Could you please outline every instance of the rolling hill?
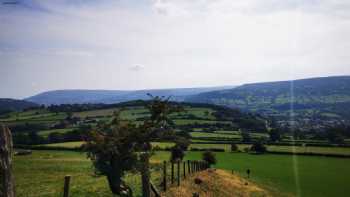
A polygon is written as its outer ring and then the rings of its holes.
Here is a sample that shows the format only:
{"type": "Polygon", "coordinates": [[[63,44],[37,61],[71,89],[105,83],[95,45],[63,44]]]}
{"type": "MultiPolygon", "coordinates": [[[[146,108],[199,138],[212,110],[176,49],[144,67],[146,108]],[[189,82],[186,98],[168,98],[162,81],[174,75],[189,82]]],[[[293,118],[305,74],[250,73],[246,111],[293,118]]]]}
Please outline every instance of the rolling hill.
{"type": "Polygon", "coordinates": [[[233,86],[224,86],[222,87],[194,88],[163,89],[145,90],[126,91],[120,90],[59,90],[44,92],[26,99],[24,99],[28,101],[46,105],[57,104],[72,104],[95,103],[102,103],[107,104],[116,103],[134,100],[146,100],[150,98],[147,94],[151,94],[154,96],[163,96],[167,97],[171,96],[172,100],[177,101],[184,101],[186,97],[205,92],[226,89],[235,87],[233,86]]]}
{"type": "Polygon", "coordinates": [[[294,112],[323,114],[335,117],[345,117],[350,119],[350,112],[347,110],[350,106],[350,76],[340,76],[338,77],[330,77],[303,79],[299,80],[261,83],[246,84],[233,89],[228,89],[202,93],[188,97],[186,101],[190,102],[207,103],[229,106],[246,110],[270,114],[290,112],[292,108],[294,112]]]}

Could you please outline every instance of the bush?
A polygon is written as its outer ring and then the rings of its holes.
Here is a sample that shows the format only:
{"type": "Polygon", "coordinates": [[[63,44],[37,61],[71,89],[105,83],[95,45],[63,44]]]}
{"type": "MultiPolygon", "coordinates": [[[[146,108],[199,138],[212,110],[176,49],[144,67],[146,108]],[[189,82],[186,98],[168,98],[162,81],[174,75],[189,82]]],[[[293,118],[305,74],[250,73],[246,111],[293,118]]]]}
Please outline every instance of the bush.
{"type": "Polygon", "coordinates": [[[235,152],[238,151],[238,147],[237,144],[232,143],[231,146],[231,152],[235,152]]]}
{"type": "Polygon", "coordinates": [[[181,161],[183,158],[185,154],[183,149],[182,148],[178,146],[174,146],[171,150],[171,154],[170,161],[173,162],[181,161]]]}
{"type": "Polygon", "coordinates": [[[210,166],[214,164],[216,164],[217,160],[216,161],[216,156],[213,152],[209,151],[207,151],[202,154],[202,159],[208,163],[209,165],[210,166]]]}
{"type": "Polygon", "coordinates": [[[252,146],[250,150],[254,152],[259,153],[261,154],[266,152],[266,148],[263,143],[259,142],[255,142],[252,146]]]}

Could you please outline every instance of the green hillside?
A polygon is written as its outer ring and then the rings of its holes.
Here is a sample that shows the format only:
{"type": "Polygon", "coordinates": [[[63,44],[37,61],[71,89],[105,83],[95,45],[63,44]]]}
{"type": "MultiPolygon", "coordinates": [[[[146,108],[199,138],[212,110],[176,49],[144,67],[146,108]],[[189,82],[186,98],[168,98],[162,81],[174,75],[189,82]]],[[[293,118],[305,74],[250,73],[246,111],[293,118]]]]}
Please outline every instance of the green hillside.
{"type": "Polygon", "coordinates": [[[324,120],[350,120],[350,111],[346,109],[350,108],[350,76],[344,76],[340,77],[331,77],[304,79],[300,80],[262,83],[246,84],[230,90],[214,91],[200,94],[190,97],[187,101],[192,102],[209,103],[227,106],[261,113],[287,119],[292,115],[297,119],[304,118],[308,118],[324,120]]]}

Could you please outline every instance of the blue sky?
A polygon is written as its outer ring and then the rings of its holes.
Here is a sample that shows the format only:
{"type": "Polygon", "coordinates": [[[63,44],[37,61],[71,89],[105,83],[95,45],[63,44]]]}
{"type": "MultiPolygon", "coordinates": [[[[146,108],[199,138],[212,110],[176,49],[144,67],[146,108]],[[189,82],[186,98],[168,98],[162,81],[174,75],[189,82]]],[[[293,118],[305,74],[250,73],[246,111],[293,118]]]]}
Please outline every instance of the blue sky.
{"type": "Polygon", "coordinates": [[[308,1],[292,0],[234,0],[140,0],[136,1],[124,0],[18,0],[16,5],[2,4],[11,0],[0,0],[0,58],[1,88],[0,97],[24,98],[43,91],[59,89],[137,89],[236,85],[244,83],[293,79],[322,76],[350,75],[350,2],[345,0],[341,1],[317,0],[308,1]]]}

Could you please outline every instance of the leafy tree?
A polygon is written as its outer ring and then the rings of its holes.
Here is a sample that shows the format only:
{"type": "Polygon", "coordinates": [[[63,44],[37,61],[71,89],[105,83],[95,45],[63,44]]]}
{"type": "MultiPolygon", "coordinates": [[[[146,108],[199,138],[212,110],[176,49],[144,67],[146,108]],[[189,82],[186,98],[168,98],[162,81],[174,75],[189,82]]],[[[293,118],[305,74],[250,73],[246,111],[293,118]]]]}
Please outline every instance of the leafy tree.
{"type": "Polygon", "coordinates": [[[206,161],[209,165],[210,166],[214,164],[216,164],[217,160],[216,161],[216,156],[213,152],[209,151],[205,151],[202,155],[202,160],[206,161]]]}
{"type": "Polygon", "coordinates": [[[182,161],[185,154],[183,149],[179,146],[176,146],[175,144],[175,146],[171,148],[171,156],[170,161],[173,162],[182,161]]]}
{"type": "Polygon", "coordinates": [[[261,154],[266,152],[267,149],[266,149],[265,145],[261,142],[257,141],[259,142],[255,142],[252,146],[250,150],[257,153],[261,154]]]}
{"type": "Polygon", "coordinates": [[[182,160],[185,154],[185,152],[188,148],[190,144],[190,141],[188,139],[181,137],[176,137],[175,142],[176,143],[174,147],[171,148],[171,156],[170,160],[173,162],[180,161],[182,160]]]}
{"type": "Polygon", "coordinates": [[[89,157],[94,165],[96,174],[102,175],[106,176],[112,193],[120,195],[130,194],[131,190],[123,181],[122,179],[126,171],[134,169],[137,161],[136,147],[136,141],[138,132],[135,125],[130,123],[124,123],[120,121],[118,113],[115,113],[113,120],[111,123],[99,126],[96,130],[90,132],[86,139],[86,143],[84,147],[87,152],[88,159],[89,157]]]}
{"type": "Polygon", "coordinates": [[[143,123],[138,127],[139,131],[138,137],[139,141],[139,146],[141,147],[140,160],[141,164],[140,167],[142,182],[143,197],[150,197],[150,173],[149,164],[150,158],[152,154],[152,149],[151,142],[154,137],[158,136],[162,136],[161,133],[171,130],[171,122],[169,116],[172,113],[179,112],[183,109],[177,106],[171,105],[169,99],[164,99],[160,97],[153,97],[151,94],[152,99],[146,107],[150,111],[150,116],[145,119],[143,123]]]}
{"type": "Polygon", "coordinates": [[[40,136],[38,135],[36,131],[30,131],[28,134],[28,139],[29,137],[30,144],[40,144],[45,140],[40,136]]]}
{"type": "Polygon", "coordinates": [[[238,150],[238,148],[237,144],[233,143],[232,142],[230,148],[232,153],[233,152],[234,152],[238,150]]]}
{"type": "Polygon", "coordinates": [[[270,141],[275,142],[280,141],[281,139],[281,133],[279,129],[271,129],[269,133],[270,139],[270,141]]]}
{"type": "Polygon", "coordinates": [[[344,137],[342,129],[338,128],[329,128],[326,132],[326,136],[328,140],[330,143],[343,144],[344,142],[344,137]]]}

